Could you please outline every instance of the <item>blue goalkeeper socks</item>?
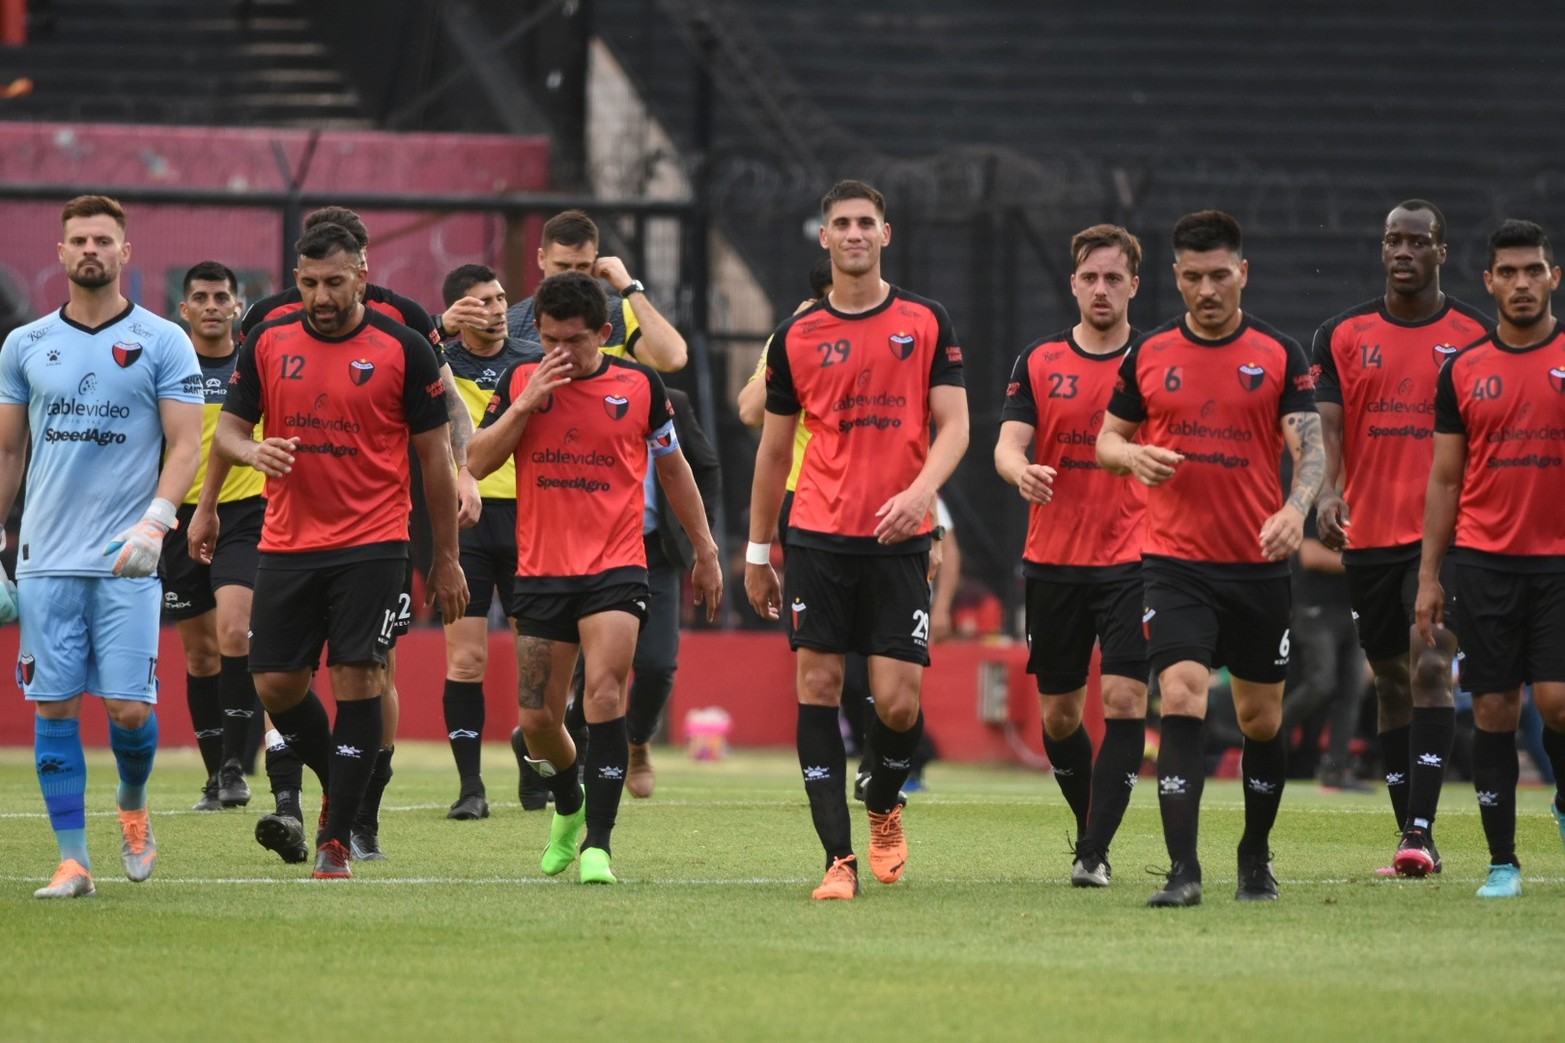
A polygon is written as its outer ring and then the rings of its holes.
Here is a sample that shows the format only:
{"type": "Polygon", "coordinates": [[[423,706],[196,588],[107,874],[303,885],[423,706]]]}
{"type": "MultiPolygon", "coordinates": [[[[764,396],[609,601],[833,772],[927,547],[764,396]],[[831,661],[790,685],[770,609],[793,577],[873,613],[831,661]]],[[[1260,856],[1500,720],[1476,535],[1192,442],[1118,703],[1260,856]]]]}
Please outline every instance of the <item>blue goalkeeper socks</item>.
{"type": "Polygon", "coordinates": [[[86,767],[78,720],[56,720],[37,717],[35,721],[35,766],[45,804],[60,850],[62,860],[73,859],[89,870],[91,865],[87,850],[85,828],[86,767]]]}

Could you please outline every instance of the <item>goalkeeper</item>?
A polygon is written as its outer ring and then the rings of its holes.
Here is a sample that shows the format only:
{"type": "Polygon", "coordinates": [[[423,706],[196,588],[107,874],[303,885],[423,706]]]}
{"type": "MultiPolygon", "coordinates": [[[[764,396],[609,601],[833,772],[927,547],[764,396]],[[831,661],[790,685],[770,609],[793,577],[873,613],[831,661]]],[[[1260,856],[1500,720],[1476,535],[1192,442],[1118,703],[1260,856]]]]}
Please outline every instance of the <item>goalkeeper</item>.
{"type": "Polygon", "coordinates": [[[202,387],[198,361],[190,341],[177,326],[128,301],[120,291],[120,275],[131,254],[120,204],[104,196],[80,196],[65,205],[58,255],[69,282],[69,300],[62,308],[14,331],[0,349],[0,518],[9,514],[26,466],[27,494],[16,558],[18,596],[0,583],[0,620],[21,617],[17,680],[36,710],[35,767],[62,859],[50,883],[34,892],[38,898],[75,898],[94,894],[84,828],[86,772],[79,726],[83,693],[101,697],[110,720],[110,737],[120,776],[117,794],[125,873],[134,882],[150,877],[158,854],[146,808],[146,784],[157,748],[156,681],[161,589],[156,570],[164,538],[196,471],[202,435],[202,387]]]}

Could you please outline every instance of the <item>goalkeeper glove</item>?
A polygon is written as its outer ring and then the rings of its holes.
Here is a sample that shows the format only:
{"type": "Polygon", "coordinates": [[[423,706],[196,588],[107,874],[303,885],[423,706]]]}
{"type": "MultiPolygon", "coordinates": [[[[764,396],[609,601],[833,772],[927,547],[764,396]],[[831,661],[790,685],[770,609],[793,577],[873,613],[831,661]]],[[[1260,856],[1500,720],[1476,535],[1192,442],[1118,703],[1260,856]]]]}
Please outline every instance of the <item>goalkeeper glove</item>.
{"type": "Polygon", "coordinates": [[[177,526],[176,507],[167,499],[155,498],[139,522],[115,536],[105,549],[103,555],[118,554],[112,569],[113,575],[124,577],[145,577],[153,575],[156,571],[161,552],[164,534],[177,526]]]}

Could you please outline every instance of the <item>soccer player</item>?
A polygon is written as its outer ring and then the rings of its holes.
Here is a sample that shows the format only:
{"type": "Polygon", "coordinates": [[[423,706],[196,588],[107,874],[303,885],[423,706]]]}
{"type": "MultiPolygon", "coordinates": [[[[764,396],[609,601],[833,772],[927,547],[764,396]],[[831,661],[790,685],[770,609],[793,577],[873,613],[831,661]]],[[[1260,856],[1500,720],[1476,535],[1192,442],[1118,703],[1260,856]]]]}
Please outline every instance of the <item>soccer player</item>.
{"type": "MultiPolygon", "coordinates": [[[[461,618],[468,594],[458,557],[456,484],[450,456],[445,387],[433,349],[421,336],[362,303],[368,276],[356,238],[341,226],[319,223],[299,239],[296,278],[305,308],[258,326],[246,341],[214,439],[214,453],[231,463],[248,465],[266,473],[268,502],[252,609],[251,665],[259,695],[274,723],[326,790],[313,874],[317,878],[351,878],[350,836],[381,741],[386,664],[409,552],[409,443],[418,454],[435,547],[428,587],[445,623],[461,618]],[[334,728],[308,686],[325,643],[338,716],[334,728]],[[252,438],[256,423],[263,423],[263,440],[252,438]]],[[[302,817],[273,814],[257,824],[258,838],[274,850],[295,851],[302,841],[302,817]]]]}
{"type": "Polygon", "coordinates": [[[1492,326],[1477,310],[1441,292],[1439,274],[1447,253],[1445,217],[1432,203],[1412,198],[1391,209],[1385,222],[1380,254],[1386,273],[1385,294],[1352,308],[1322,325],[1314,336],[1313,361],[1318,377],[1316,394],[1328,470],[1316,514],[1320,540],[1329,549],[1341,549],[1360,641],[1373,669],[1378,705],[1378,730],[1388,792],[1402,837],[1391,867],[1380,873],[1419,877],[1442,869],[1432,830],[1454,731],[1452,672],[1455,638],[1442,629],[1431,647],[1413,634],[1412,618],[1425,488],[1433,454],[1435,380],[1442,363],[1456,350],[1486,335],[1492,326]]]}
{"type": "MultiPolygon", "coordinates": [[[[483,504],[478,524],[460,533],[461,561],[470,596],[464,617],[445,626],[447,670],[442,705],[450,745],[460,778],[459,796],[446,817],[468,821],[489,816],[489,809],[481,769],[481,743],[486,714],[483,684],[487,666],[489,609],[496,594],[507,616],[514,610],[513,585],[517,562],[516,525],[516,469],[509,458],[478,484],[483,504]]],[[[462,399],[475,425],[481,420],[503,372],[524,361],[541,361],[539,345],[507,336],[507,296],[494,270],[486,266],[468,263],[452,270],[443,281],[443,296],[448,307],[463,298],[480,301],[485,309],[481,318],[465,323],[457,340],[445,344],[446,356],[462,399]]]]}
{"type": "MultiPolygon", "coordinates": [[[[1517,730],[1523,684],[1530,682],[1544,724],[1543,745],[1558,780],[1565,779],[1565,512],[1565,339],[1552,312],[1552,295],[1562,279],[1547,234],[1533,221],[1506,220],[1491,235],[1484,281],[1497,306],[1498,330],[1448,360],[1437,379],[1433,465],[1429,476],[1415,610],[1417,631],[1428,648],[1442,643],[1441,622],[1449,622],[1463,648],[1462,685],[1474,694],[1473,780],[1491,860],[1486,880],[1476,893],[1481,898],[1519,897],[1522,889],[1516,846],[1517,730]],[[1452,607],[1448,608],[1440,570],[1453,538],[1452,607]]],[[[1565,795],[1557,789],[1550,809],[1565,840],[1565,795]]]]}
{"type": "MultiPolygon", "coordinates": [[[[473,431],[472,422],[441,349],[441,335],[425,309],[415,301],[372,282],[364,288],[363,301],[365,306],[388,316],[426,338],[434,346],[446,392],[445,399],[449,420],[450,454],[457,469],[458,517],[462,529],[476,524],[482,504],[476,481],[466,467],[466,444],[473,431]]],[[[400,697],[396,682],[396,640],[409,631],[412,615],[413,561],[409,555],[392,636],[386,688],[382,700],[383,725],[382,746],[377,755],[351,841],[356,859],[375,860],[385,857],[380,847],[378,812],[383,794],[392,776],[392,761],[400,711],[400,697]]],[[[284,740],[267,746],[267,763],[274,793],[289,812],[302,778],[302,764],[284,740]]],[[[370,237],[361,217],[349,208],[328,206],[309,213],[302,222],[305,232],[322,223],[337,224],[354,236],[366,267],[370,237]]],[[[246,337],[259,323],[303,308],[302,295],[296,285],[255,303],[247,310],[240,326],[246,337]]],[[[305,856],[302,848],[293,848],[283,857],[301,861],[305,856]]]]}
{"type": "MultiPolygon", "coordinates": [[[[609,297],[609,319],[612,330],[601,351],[610,356],[632,358],[664,373],[683,369],[688,358],[687,344],[674,326],[653,305],[642,282],[630,276],[621,258],[599,255],[599,229],[582,210],[567,210],[555,215],[544,223],[537,261],[545,277],[576,270],[607,282],[613,294],[609,297]]],[[[537,326],[533,297],[512,305],[507,315],[510,335],[522,339],[533,339],[537,326]]],[[[439,319],[440,328],[454,335],[457,327],[470,320],[467,313],[473,306],[470,298],[449,306],[439,319]]]]}
{"type": "Polygon", "coordinates": [[[929,551],[936,494],[958,464],[969,438],[961,349],[943,306],[888,284],[881,277],[881,254],[892,238],[881,193],[865,182],[850,180],[837,183],[822,199],[820,241],[834,265],[832,289],[819,304],[789,318],[774,334],[767,354],[766,409],[752,492],[745,578],[748,600],[762,618],[777,619],[787,604],[790,645],[797,654],[798,754],[816,832],[825,850],[827,871],[814,899],[852,899],[860,889],[845,788],[846,756],[838,719],[846,651],[868,655],[876,716],[869,729],[876,760],[864,797],[870,825],[870,864],[878,880],[890,884],[902,878],[908,855],[899,794],[923,728],[920,692],[930,637],[929,551]],[[769,558],[801,413],[812,437],[801,468],[785,539],[788,547],[787,590],[782,590],[769,558]]]}
{"type": "Polygon", "coordinates": [[[210,492],[215,517],[220,513],[221,538],[203,552],[199,537],[193,554],[188,538],[203,488],[212,437],[238,356],[232,328],[240,309],[237,279],[229,268],[212,260],[193,266],[184,277],[179,313],[189,328],[203,376],[203,444],[197,474],[177,513],[186,538],[172,541],[160,561],[164,618],[174,620],[186,657],[188,707],[209,780],[194,811],[247,805],[252,795],[241,764],[251,724],[259,706],[248,664],[249,618],[261,524],[265,511],[264,476],[250,468],[233,468],[210,492]]]}
{"type": "Polygon", "coordinates": [[[1078,842],[1070,880],[1077,887],[1105,887],[1111,880],[1107,854],[1137,780],[1145,746],[1148,662],[1140,618],[1142,606],[1141,547],[1147,493],[1139,483],[1122,481],[1101,469],[1094,455],[1100,412],[1112,392],[1119,365],[1137,334],[1128,321],[1128,305],[1138,289],[1142,247],[1134,235],[1119,226],[1098,224],[1076,234],[1071,241],[1071,287],[1079,308],[1079,321],[1071,328],[1033,343],[1017,359],[1011,376],[994,455],[996,469],[1029,506],[1028,539],[1023,553],[1029,662],[1041,696],[1043,740],[1056,779],[1076,821],[1078,842]],[[1100,645],[1105,734],[1096,764],[1082,718],[1093,645],[1100,645]]]}
{"type": "Polygon", "coordinates": [[[11,332],[0,351],[0,518],[9,513],[26,469],[27,493],[16,566],[21,632],[17,676],[26,698],[35,705],[35,767],[62,859],[49,884],[35,891],[36,898],[77,898],[95,893],[85,830],[86,766],[79,729],[82,695],[89,692],[104,701],[119,777],[117,796],[124,870],[133,882],[150,877],[158,854],[147,811],[146,788],[157,746],[158,564],[165,535],[177,524],[175,502],[185,497],[196,472],[201,444],[202,377],[191,342],[177,326],[126,300],[120,278],[131,254],[124,211],[113,198],[85,194],[64,205],[58,256],[69,280],[69,299],[62,308],[11,332]]]}
{"type": "Polygon", "coordinates": [[[694,590],[713,619],[721,597],[722,573],[697,486],[681,451],[660,377],[648,366],[606,355],[601,348],[611,331],[607,299],[596,280],[578,271],[545,278],[534,297],[537,331],[546,355],[541,362],[523,362],[503,374],[470,450],[470,467],[482,479],[513,459],[516,468],[518,561],[513,611],[517,624],[520,719],[530,758],[553,792],[555,811],[540,867],[555,876],[576,861],[583,824],[579,874],[582,883],[613,884],[611,837],[627,771],[626,688],[640,628],[648,617],[647,562],[642,532],[649,453],[673,510],[695,545],[694,590]],[[577,783],[576,748],[564,724],[568,687],[579,650],[586,661],[584,708],[588,731],[584,787],[577,783]]]}
{"type": "Polygon", "coordinates": [[[1174,273],[1187,312],[1137,340],[1124,358],[1095,449],[1100,466],[1148,485],[1143,561],[1145,630],[1151,667],[1160,681],[1163,716],[1158,766],[1159,802],[1171,866],[1165,887],[1148,899],[1152,907],[1199,905],[1203,897],[1198,849],[1199,806],[1205,772],[1202,734],[1211,669],[1227,664],[1243,742],[1245,824],[1238,848],[1238,900],[1274,900],[1279,896],[1268,843],[1286,779],[1286,737],[1279,734],[1289,647],[1290,585],[1287,559],[1301,544],[1303,524],[1324,477],[1324,458],[1307,359],[1298,344],[1240,309],[1248,272],[1239,224],[1228,214],[1210,210],[1184,215],[1173,229],[1174,273]],[[1295,461],[1292,489],[1284,502],[1278,469],[1284,444],[1295,461]]]}

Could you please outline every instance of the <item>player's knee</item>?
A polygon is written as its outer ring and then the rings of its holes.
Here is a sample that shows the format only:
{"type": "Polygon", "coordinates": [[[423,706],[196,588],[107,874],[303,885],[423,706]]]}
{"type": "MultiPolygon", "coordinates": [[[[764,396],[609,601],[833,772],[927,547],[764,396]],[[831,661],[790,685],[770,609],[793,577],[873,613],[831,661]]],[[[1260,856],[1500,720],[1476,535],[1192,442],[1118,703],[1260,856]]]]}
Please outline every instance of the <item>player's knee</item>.
{"type": "Polygon", "coordinates": [[[106,705],[111,720],[121,728],[133,731],[142,728],[151,716],[154,710],[153,704],[124,700],[111,700],[106,705]]]}
{"type": "Polygon", "coordinates": [[[187,649],[185,657],[187,674],[194,677],[209,677],[217,675],[220,671],[221,662],[217,647],[210,649],[187,649]]]}
{"type": "Polygon", "coordinates": [[[1248,738],[1258,741],[1268,741],[1276,737],[1280,731],[1282,720],[1281,704],[1273,706],[1236,706],[1238,722],[1241,732],[1248,738]]]}
{"type": "Polygon", "coordinates": [[[799,701],[807,705],[835,706],[840,704],[843,682],[843,674],[840,667],[834,668],[828,665],[820,665],[801,669],[798,679],[799,701]]]}
{"type": "Polygon", "coordinates": [[[1431,698],[1437,699],[1438,705],[1450,705],[1452,701],[1453,676],[1451,659],[1443,648],[1430,648],[1424,645],[1415,653],[1411,673],[1411,691],[1420,697],[1426,705],[1431,698]]]}
{"type": "Polygon", "coordinates": [[[476,648],[454,647],[448,649],[447,662],[447,676],[450,680],[463,683],[476,683],[484,681],[487,665],[487,654],[482,645],[476,648]]]}
{"type": "Polygon", "coordinates": [[[582,696],[584,702],[583,707],[590,721],[603,721],[612,720],[624,714],[624,687],[612,680],[595,683],[589,682],[582,696]]]}
{"type": "Polygon", "coordinates": [[[1146,686],[1130,678],[1117,675],[1103,675],[1101,682],[1105,716],[1112,719],[1132,719],[1146,716],[1147,694],[1146,686]]]}
{"type": "Polygon", "coordinates": [[[1080,700],[1072,697],[1078,693],[1068,693],[1060,695],[1046,695],[1041,697],[1041,720],[1045,733],[1052,739],[1063,739],[1074,733],[1081,723],[1083,709],[1080,700]]]}

